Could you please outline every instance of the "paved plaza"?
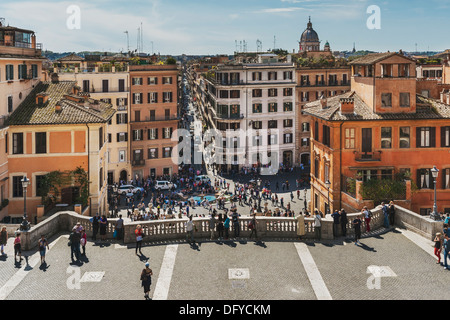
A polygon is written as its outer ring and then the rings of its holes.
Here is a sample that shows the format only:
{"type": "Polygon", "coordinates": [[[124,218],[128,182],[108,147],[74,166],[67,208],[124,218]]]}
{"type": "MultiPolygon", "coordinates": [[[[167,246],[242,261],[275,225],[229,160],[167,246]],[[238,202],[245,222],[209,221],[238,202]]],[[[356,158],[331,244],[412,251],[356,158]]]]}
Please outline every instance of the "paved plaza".
{"type": "Polygon", "coordinates": [[[146,260],[153,272],[150,296],[154,300],[351,300],[450,299],[448,287],[450,272],[436,263],[431,242],[409,231],[395,229],[362,238],[360,245],[356,245],[348,239],[338,239],[324,242],[273,239],[257,242],[246,239],[231,240],[225,242],[201,240],[193,246],[183,241],[160,243],[147,243],[142,249],[143,256],[137,256],[133,245],[124,246],[114,241],[88,243],[85,257],[79,265],[72,264],[66,234],[61,234],[50,239],[50,249],[47,253],[46,264],[41,267],[39,253],[25,252],[26,259],[15,265],[11,242],[7,247],[7,256],[0,259],[0,300],[144,300],[144,294],[138,278],[146,260]]]}

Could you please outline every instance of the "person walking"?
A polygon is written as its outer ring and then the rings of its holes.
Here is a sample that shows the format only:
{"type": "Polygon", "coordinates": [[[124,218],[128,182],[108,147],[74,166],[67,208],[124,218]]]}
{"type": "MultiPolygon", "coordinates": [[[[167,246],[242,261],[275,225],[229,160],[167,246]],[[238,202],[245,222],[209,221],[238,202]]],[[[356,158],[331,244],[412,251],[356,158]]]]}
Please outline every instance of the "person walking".
{"type": "Polygon", "coordinates": [[[93,228],[92,239],[94,241],[96,241],[96,237],[99,229],[99,222],[100,216],[99,218],[98,212],[92,219],[92,230],[93,228]]]}
{"type": "Polygon", "coordinates": [[[234,234],[235,238],[238,238],[240,235],[240,229],[239,216],[236,210],[235,210],[232,215],[232,219],[234,234]]]}
{"type": "Polygon", "coordinates": [[[389,222],[390,225],[394,225],[395,221],[395,207],[393,201],[390,201],[388,210],[389,222]]]}
{"type": "Polygon", "coordinates": [[[221,213],[218,216],[218,221],[217,225],[218,237],[219,240],[223,240],[224,236],[224,228],[223,217],[221,213]]]}
{"type": "Polygon", "coordinates": [[[20,232],[16,232],[14,242],[14,252],[15,262],[16,260],[16,256],[19,255],[19,261],[22,260],[21,253],[21,243],[20,232]]]}
{"type": "Polygon", "coordinates": [[[224,222],[225,238],[227,240],[229,239],[229,235],[230,223],[230,219],[228,215],[227,214],[224,222]]]}
{"type": "Polygon", "coordinates": [[[252,215],[252,218],[248,225],[248,227],[251,231],[250,236],[250,240],[255,234],[255,238],[256,240],[258,239],[257,232],[257,224],[256,215],[254,212],[252,215]]]}
{"type": "Polygon", "coordinates": [[[215,235],[216,221],[215,217],[215,213],[212,213],[211,216],[209,223],[209,227],[211,235],[210,240],[213,240],[215,235]]]}
{"type": "Polygon", "coordinates": [[[195,243],[194,238],[194,229],[193,216],[191,215],[190,214],[188,222],[186,222],[186,238],[189,243],[195,243]]]}
{"type": "Polygon", "coordinates": [[[87,235],[84,228],[81,230],[80,236],[81,235],[80,241],[80,245],[82,250],[81,255],[84,256],[85,256],[85,251],[87,240],[87,235]]]}
{"type": "Polygon", "coordinates": [[[317,209],[315,211],[314,223],[315,239],[319,241],[320,241],[321,237],[321,215],[317,209]]]}
{"type": "Polygon", "coordinates": [[[100,220],[99,221],[99,225],[101,241],[106,241],[106,236],[107,222],[108,224],[107,219],[105,215],[102,215],[100,220]]]}
{"type": "Polygon", "coordinates": [[[335,210],[333,214],[331,214],[331,216],[333,219],[333,234],[334,238],[336,238],[338,237],[338,233],[340,220],[340,214],[338,210],[335,210]]]}
{"type": "Polygon", "coordinates": [[[341,209],[340,214],[340,220],[342,236],[344,236],[345,238],[347,231],[347,226],[348,220],[346,211],[343,209],[341,209]]]}
{"type": "Polygon", "coordinates": [[[448,268],[447,259],[449,254],[450,248],[450,244],[449,237],[446,233],[444,236],[443,248],[444,252],[444,269],[450,269],[448,268]]]}
{"type": "Polygon", "coordinates": [[[142,271],[140,276],[141,284],[141,285],[144,289],[144,298],[147,300],[151,300],[151,298],[149,296],[150,289],[151,283],[151,277],[153,274],[152,269],[150,269],[149,265],[149,261],[145,263],[145,267],[142,271]]]}
{"type": "Polygon", "coordinates": [[[370,212],[367,207],[368,206],[364,206],[361,212],[363,214],[366,227],[366,232],[370,232],[371,228],[370,230],[371,215],[370,212]]]}
{"type": "Polygon", "coordinates": [[[115,228],[117,235],[117,240],[121,240],[123,239],[123,235],[124,221],[122,218],[122,215],[120,214],[118,219],[115,224],[115,228]]]}
{"type": "Polygon", "coordinates": [[[144,235],[143,230],[141,225],[138,225],[135,230],[136,243],[135,252],[136,256],[139,249],[139,253],[142,255],[141,249],[142,247],[142,243],[144,235]]]}
{"type": "Polygon", "coordinates": [[[2,226],[0,233],[0,241],[1,251],[1,255],[5,255],[4,250],[5,246],[7,245],[8,235],[6,226],[2,226]]]}
{"type": "Polygon", "coordinates": [[[81,234],[77,231],[77,227],[75,226],[74,226],[71,233],[69,237],[69,241],[71,245],[71,260],[74,261],[76,258],[76,261],[79,261],[80,257],[80,246],[81,234]]]}
{"type": "Polygon", "coordinates": [[[302,213],[303,212],[299,212],[299,214],[297,217],[297,235],[299,238],[300,240],[306,233],[305,226],[304,217],[302,213]]]}
{"type": "Polygon", "coordinates": [[[354,220],[352,222],[353,228],[354,226],[355,234],[355,244],[356,246],[359,242],[360,244],[359,240],[361,237],[361,227],[362,221],[360,217],[358,216],[356,216],[354,220]]]}
{"type": "Polygon", "coordinates": [[[388,206],[383,202],[381,203],[382,209],[382,211],[384,216],[384,220],[383,224],[385,228],[389,228],[389,217],[388,206]]]}
{"type": "Polygon", "coordinates": [[[41,235],[41,237],[38,241],[38,245],[40,254],[41,261],[41,265],[45,263],[45,260],[46,250],[49,249],[49,245],[47,240],[44,235],[41,235]]]}
{"type": "Polygon", "coordinates": [[[438,259],[437,264],[440,264],[441,256],[442,242],[441,233],[436,233],[436,235],[434,241],[434,254],[438,259]]]}

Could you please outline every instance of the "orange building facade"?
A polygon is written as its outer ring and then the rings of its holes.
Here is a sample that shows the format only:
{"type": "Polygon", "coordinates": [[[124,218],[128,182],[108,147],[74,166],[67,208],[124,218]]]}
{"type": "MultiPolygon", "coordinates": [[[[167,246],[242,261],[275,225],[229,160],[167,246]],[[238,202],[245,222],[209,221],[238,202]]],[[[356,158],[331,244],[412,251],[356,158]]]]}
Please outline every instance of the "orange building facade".
{"type": "Polygon", "coordinates": [[[172,161],[172,154],[177,155],[177,149],[178,139],[172,138],[178,127],[179,120],[178,113],[178,69],[176,65],[132,65],[129,67],[131,104],[130,115],[130,138],[131,143],[130,154],[133,175],[132,180],[140,179],[168,177],[178,173],[178,163],[172,161]]]}
{"type": "Polygon", "coordinates": [[[353,75],[350,92],[308,104],[303,112],[312,117],[311,128],[311,178],[311,210],[317,209],[325,212],[343,208],[350,210],[359,210],[368,203],[358,194],[358,190],[351,190],[347,183],[349,178],[359,180],[363,183],[371,179],[393,179],[396,174],[402,173],[412,181],[406,183],[405,197],[401,199],[392,199],[390,195],[386,195],[385,200],[403,200],[398,202],[423,215],[429,214],[433,207],[434,199],[434,181],[430,171],[434,166],[440,171],[436,181],[437,197],[437,207],[439,212],[450,212],[450,114],[450,106],[438,100],[416,95],[415,62],[399,54],[393,53],[367,55],[351,62],[353,75]],[[411,190],[413,185],[417,186],[417,190],[411,190]]]}

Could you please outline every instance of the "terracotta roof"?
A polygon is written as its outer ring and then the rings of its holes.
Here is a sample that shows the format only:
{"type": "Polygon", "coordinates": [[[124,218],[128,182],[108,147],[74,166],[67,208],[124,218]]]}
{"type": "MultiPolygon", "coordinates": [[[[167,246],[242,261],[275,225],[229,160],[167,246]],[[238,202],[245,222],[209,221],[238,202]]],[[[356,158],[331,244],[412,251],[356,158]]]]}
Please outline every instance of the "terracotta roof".
{"type": "Polygon", "coordinates": [[[319,100],[306,104],[302,112],[307,115],[311,115],[328,121],[355,121],[378,120],[408,120],[431,119],[450,119],[450,106],[442,103],[439,101],[418,95],[416,97],[416,113],[374,113],[370,107],[354,92],[349,92],[326,99],[327,101],[326,108],[322,108],[321,102],[319,100]],[[340,100],[343,98],[354,98],[354,113],[340,113],[340,100]]]}
{"type": "Polygon", "coordinates": [[[368,54],[359,58],[357,58],[348,63],[350,65],[371,65],[390,57],[396,55],[403,57],[409,60],[413,60],[407,57],[395,52],[388,52],[386,53],[374,53],[368,54]]]}
{"type": "Polygon", "coordinates": [[[84,61],[84,58],[83,58],[79,56],[74,53],[72,53],[68,55],[57,59],[57,61],[84,61]]]}
{"type": "Polygon", "coordinates": [[[115,111],[110,104],[105,103],[89,98],[71,95],[74,86],[76,85],[76,81],[60,81],[55,83],[49,82],[40,82],[12,114],[9,118],[8,125],[34,125],[57,124],[73,124],[96,123],[103,123],[108,121],[114,115],[115,111]],[[48,94],[48,100],[42,107],[38,107],[36,103],[36,96],[44,92],[48,94]],[[58,103],[62,107],[60,112],[55,111],[55,107],[58,103]],[[79,98],[82,101],[87,100],[83,103],[78,103],[71,100],[79,98]]]}

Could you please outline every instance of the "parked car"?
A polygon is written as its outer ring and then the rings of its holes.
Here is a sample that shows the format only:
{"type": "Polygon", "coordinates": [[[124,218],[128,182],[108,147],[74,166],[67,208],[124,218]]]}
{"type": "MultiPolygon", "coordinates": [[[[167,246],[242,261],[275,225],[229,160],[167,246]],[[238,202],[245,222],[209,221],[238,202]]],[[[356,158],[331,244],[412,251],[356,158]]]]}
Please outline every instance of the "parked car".
{"type": "Polygon", "coordinates": [[[176,188],[176,185],[171,182],[162,180],[158,180],[160,181],[156,181],[154,188],[159,191],[164,190],[169,190],[173,187],[176,188]]]}
{"type": "Polygon", "coordinates": [[[200,176],[196,176],[195,179],[196,182],[200,182],[200,181],[208,183],[209,181],[210,183],[210,178],[208,176],[204,175],[198,175],[200,176]]]}
{"type": "Polygon", "coordinates": [[[144,192],[144,189],[141,187],[136,187],[132,185],[124,185],[120,186],[118,191],[120,195],[121,194],[126,195],[131,193],[134,194],[139,194],[144,192]]]}

